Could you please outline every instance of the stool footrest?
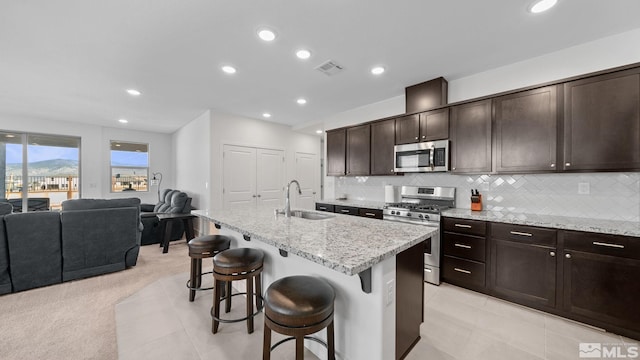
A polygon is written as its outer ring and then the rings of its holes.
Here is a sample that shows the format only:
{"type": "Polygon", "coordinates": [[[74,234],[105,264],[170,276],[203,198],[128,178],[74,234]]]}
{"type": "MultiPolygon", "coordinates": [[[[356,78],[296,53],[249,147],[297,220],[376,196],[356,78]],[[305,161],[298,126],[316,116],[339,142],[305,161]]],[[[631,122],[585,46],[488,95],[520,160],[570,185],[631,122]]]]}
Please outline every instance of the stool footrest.
{"type": "MultiPolygon", "coordinates": [[[[187,288],[191,290],[198,291],[200,291],[211,290],[215,288],[212,286],[207,288],[195,287],[191,287],[190,282],[190,280],[187,280],[186,285],[187,288]]],[[[214,271],[211,271],[203,273],[200,275],[212,274],[213,272],[214,271]]]]}
{"type": "MultiPolygon", "coordinates": [[[[295,337],[291,336],[293,337],[288,337],[279,341],[275,344],[270,347],[270,351],[273,351],[275,348],[284,343],[291,340],[295,340],[295,337]]],[[[328,348],[328,346],[326,342],[318,338],[310,336],[304,336],[304,339],[311,340],[321,344],[322,345],[326,348],[328,348]]]]}
{"type": "MultiPolygon", "coordinates": [[[[263,307],[258,307],[256,311],[252,314],[243,318],[233,319],[223,319],[214,315],[214,306],[210,310],[210,314],[213,319],[221,323],[232,323],[244,321],[257,315],[262,311],[263,307]]],[[[246,295],[246,291],[225,296],[220,299],[220,302],[227,299],[229,296],[246,295]]],[[[257,293],[253,293],[256,298],[262,299],[261,295],[257,293]]]]}

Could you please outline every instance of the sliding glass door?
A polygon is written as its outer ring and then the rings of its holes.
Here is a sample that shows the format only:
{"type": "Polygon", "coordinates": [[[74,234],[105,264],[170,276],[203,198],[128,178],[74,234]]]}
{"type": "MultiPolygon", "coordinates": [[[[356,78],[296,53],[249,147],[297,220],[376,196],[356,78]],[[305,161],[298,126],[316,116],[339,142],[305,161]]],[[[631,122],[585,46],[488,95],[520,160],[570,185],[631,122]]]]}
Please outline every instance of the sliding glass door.
{"type": "Polygon", "coordinates": [[[79,156],[80,152],[80,138],[74,137],[40,134],[32,134],[0,132],[0,176],[4,177],[4,181],[0,181],[0,186],[4,185],[3,197],[14,205],[14,211],[34,211],[56,209],[60,209],[61,202],[67,199],[79,198],[80,178],[79,156]]]}

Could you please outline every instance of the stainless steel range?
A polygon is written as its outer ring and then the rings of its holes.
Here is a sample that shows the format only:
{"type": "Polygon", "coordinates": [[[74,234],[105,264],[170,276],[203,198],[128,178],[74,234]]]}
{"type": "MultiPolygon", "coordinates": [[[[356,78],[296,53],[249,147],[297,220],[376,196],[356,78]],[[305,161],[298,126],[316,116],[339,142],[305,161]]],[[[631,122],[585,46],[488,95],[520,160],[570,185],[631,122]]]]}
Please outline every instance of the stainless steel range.
{"type": "MultiPolygon", "coordinates": [[[[385,220],[405,222],[415,224],[435,227],[440,230],[440,214],[443,210],[455,207],[455,188],[447,187],[430,187],[402,186],[399,190],[399,201],[387,202],[383,210],[383,219],[385,220]]],[[[425,260],[424,281],[438,285],[440,282],[440,250],[441,236],[439,231],[438,237],[429,239],[425,247],[425,260]]]]}

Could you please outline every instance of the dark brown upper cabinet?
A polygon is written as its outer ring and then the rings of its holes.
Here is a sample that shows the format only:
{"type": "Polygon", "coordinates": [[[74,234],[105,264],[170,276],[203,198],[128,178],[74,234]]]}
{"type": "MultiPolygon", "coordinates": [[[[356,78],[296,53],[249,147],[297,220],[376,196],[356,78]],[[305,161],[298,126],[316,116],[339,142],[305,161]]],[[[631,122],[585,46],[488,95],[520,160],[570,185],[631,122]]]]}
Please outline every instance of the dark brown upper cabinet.
{"type": "Polygon", "coordinates": [[[342,129],[327,131],[327,141],[326,145],[327,149],[327,176],[342,176],[346,174],[346,129],[342,129]]]}
{"type": "Polygon", "coordinates": [[[491,113],[491,99],[488,99],[455,106],[451,108],[451,169],[453,173],[491,173],[491,126],[492,122],[491,113]]]}
{"type": "Polygon", "coordinates": [[[420,118],[419,114],[415,114],[397,118],[395,126],[395,144],[401,144],[414,143],[419,142],[420,130],[420,118]]]}
{"type": "Polygon", "coordinates": [[[351,176],[366,175],[370,175],[370,146],[371,142],[370,135],[370,124],[352,127],[346,129],[346,175],[351,176]]]}
{"type": "Polygon", "coordinates": [[[410,86],[405,88],[405,113],[414,113],[426,111],[447,104],[448,87],[448,83],[442,76],[428,81],[410,86]]]}
{"type": "Polygon", "coordinates": [[[394,147],[395,123],[395,119],[386,120],[377,122],[371,124],[371,175],[394,175],[394,147]]]}
{"type": "Polygon", "coordinates": [[[564,170],[588,171],[599,170],[640,170],[640,68],[626,70],[569,82],[564,84],[564,170]]]}
{"type": "Polygon", "coordinates": [[[494,109],[494,130],[495,138],[494,164],[498,173],[511,173],[555,171],[558,167],[557,154],[557,135],[558,115],[557,86],[550,86],[495,98],[493,103],[494,109]]]}
{"type": "Polygon", "coordinates": [[[445,108],[422,113],[404,116],[396,119],[396,144],[404,144],[444,139],[449,138],[449,109],[445,108]]]}
{"type": "Polygon", "coordinates": [[[428,141],[445,139],[449,139],[449,108],[442,109],[421,113],[419,123],[420,132],[419,141],[428,141]]]}

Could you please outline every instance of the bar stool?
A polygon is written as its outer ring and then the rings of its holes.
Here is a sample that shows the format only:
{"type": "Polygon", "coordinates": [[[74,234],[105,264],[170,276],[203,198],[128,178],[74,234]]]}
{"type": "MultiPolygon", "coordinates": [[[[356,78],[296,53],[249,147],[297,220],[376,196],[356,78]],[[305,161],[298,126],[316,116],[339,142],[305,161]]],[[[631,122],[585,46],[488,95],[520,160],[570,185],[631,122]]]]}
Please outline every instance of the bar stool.
{"type": "Polygon", "coordinates": [[[247,320],[247,329],[248,333],[253,333],[254,329],[253,317],[259,313],[263,307],[261,291],[261,273],[263,269],[264,254],[260,249],[246,248],[236,248],[223,251],[214,256],[213,261],[213,276],[215,281],[214,290],[213,306],[211,310],[212,322],[212,333],[216,334],[218,329],[219,323],[231,323],[247,320]],[[220,319],[220,300],[226,300],[226,305],[225,312],[229,313],[231,306],[231,296],[246,294],[246,317],[238,319],[220,319]],[[232,294],[231,289],[231,282],[238,280],[246,280],[246,292],[240,293],[232,294]],[[222,294],[223,283],[226,286],[225,295],[222,294]],[[254,297],[256,304],[256,312],[253,311],[254,297]],[[254,291],[254,281],[255,283],[255,294],[254,291]]]}
{"type": "Polygon", "coordinates": [[[264,296],[265,314],[263,352],[263,360],[270,360],[271,351],[284,342],[296,339],[296,360],[302,360],[304,355],[304,339],[313,340],[327,347],[329,360],[335,360],[334,327],[333,321],[335,293],[332,287],[324,280],[309,276],[296,275],[283,278],[272,283],[266,291],[264,296]],[[271,346],[271,330],[291,337],[286,338],[271,346]],[[307,336],[327,327],[327,343],[315,337],[307,336]]]}
{"type": "MultiPolygon", "coordinates": [[[[189,290],[189,301],[193,303],[196,291],[209,290],[213,289],[213,287],[201,288],[202,268],[202,259],[212,257],[222,251],[230,248],[231,238],[223,235],[206,235],[191,239],[188,243],[189,255],[191,259],[190,279],[188,280],[186,285],[189,290]]],[[[203,274],[208,274],[213,272],[207,272],[203,274]]]]}

